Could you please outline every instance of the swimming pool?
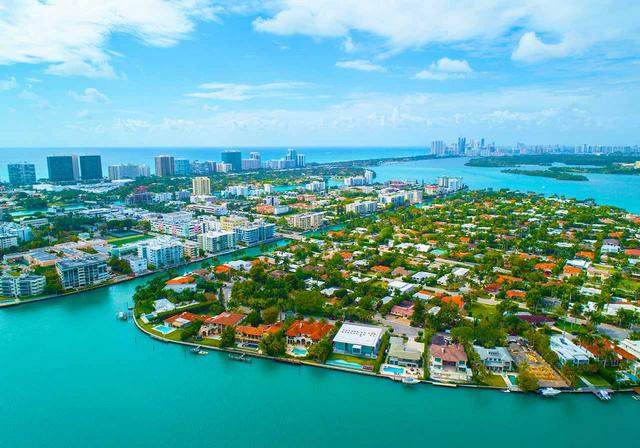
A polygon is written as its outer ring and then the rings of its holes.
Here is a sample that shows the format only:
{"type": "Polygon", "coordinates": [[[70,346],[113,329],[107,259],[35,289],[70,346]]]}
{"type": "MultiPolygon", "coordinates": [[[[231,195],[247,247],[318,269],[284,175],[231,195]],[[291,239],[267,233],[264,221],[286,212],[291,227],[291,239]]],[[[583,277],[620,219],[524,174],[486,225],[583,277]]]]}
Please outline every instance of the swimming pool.
{"type": "Polygon", "coordinates": [[[303,348],[299,348],[297,347],[292,349],[292,354],[294,354],[296,356],[306,356],[308,352],[308,350],[303,348]]]}
{"type": "Polygon", "coordinates": [[[517,379],[516,375],[510,375],[512,374],[508,375],[507,376],[507,377],[512,386],[517,386],[517,379]]]}
{"type": "Polygon", "coordinates": [[[154,330],[166,335],[174,331],[175,329],[169,326],[165,325],[158,325],[152,328],[154,329],[154,330]]]}
{"type": "Polygon", "coordinates": [[[397,375],[403,375],[404,373],[404,369],[400,367],[386,366],[381,370],[386,373],[391,373],[397,375]]]}
{"type": "Polygon", "coordinates": [[[359,370],[363,370],[363,366],[359,364],[352,362],[345,361],[340,359],[336,359],[334,360],[330,360],[326,362],[327,365],[331,365],[341,367],[359,370]]]}

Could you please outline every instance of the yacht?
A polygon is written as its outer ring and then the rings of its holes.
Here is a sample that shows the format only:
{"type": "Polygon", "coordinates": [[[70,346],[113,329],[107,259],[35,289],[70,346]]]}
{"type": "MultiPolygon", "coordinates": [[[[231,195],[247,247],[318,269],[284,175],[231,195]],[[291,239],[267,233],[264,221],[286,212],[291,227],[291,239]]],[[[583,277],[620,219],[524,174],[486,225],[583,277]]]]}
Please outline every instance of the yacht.
{"type": "Polygon", "coordinates": [[[554,397],[562,393],[560,390],[552,388],[544,388],[540,390],[540,394],[544,396],[545,397],[554,397]]]}

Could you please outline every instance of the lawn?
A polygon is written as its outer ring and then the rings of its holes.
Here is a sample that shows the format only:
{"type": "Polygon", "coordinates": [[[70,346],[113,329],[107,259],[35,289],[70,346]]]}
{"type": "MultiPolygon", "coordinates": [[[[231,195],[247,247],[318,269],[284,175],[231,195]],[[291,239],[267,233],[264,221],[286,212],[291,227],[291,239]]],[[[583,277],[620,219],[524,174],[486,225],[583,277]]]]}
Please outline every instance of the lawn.
{"type": "Polygon", "coordinates": [[[121,246],[125,244],[132,243],[139,241],[146,240],[144,239],[154,238],[150,235],[144,234],[138,234],[119,238],[108,239],[108,243],[116,246],[121,246]]]}
{"type": "Polygon", "coordinates": [[[580,376],[588,381],[595,386],[600,387],[611,387],[611,385],[599,375],[590,373],[586,373],[581,375],[580,376]]]}
{"type": "Polygon", "coordinates": [[[558,328],[564,331],[577,335],[585,334],[589,332],[582,326],[578,324],[573,324],[569,322],[562,320],[558,320],[555,325],[558,328]]]}
{"type": "Polygon", "coordinates": [[[496,308],[495,306],[477,303],[474,303],[470,305],[469,313],[472,317],[477,318],[485,318],[489,317],[497,312],[496,308]]]}
{"type": "Polygon", "coordinates": [[[362,358],[348,355],[339,354],[333,353],[329,358],[329,360],[342,360],[348,362],[356,363],[362,365],[368,365],[373,367],[375,364],[375,359],[362,358]]]}
{"type": "Polygon", "coordinates": [[[492,374],[485,378],[483,382],[486,385],[496,387],[506,387],[506,384],[503,378],[499,375],[492,374]]]}

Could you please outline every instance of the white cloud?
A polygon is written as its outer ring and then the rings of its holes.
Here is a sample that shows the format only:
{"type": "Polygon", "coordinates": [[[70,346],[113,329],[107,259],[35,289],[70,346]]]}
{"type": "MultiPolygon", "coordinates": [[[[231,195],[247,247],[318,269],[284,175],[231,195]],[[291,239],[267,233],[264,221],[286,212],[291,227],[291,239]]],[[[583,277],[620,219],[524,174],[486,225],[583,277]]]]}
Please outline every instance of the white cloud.
{"type": "Polygon", "coordinates": [[[356,44],[352,40],[351,36],[347,36],[345,40],[343,41],[342,46],[343,51],[347,53],[351,53],[355,52],[357,48],[356,44]]]}
{"type": "Polygon", "coordinates": [[[73,98],[78,101],[89,103],[107,103],[110,101],[108,97],[95,88],[86,88],[83,93],[79,94],[74,91],[69,91],[69,95],[73,98]]]}
{"type": "Polygon", "coordinates": [[[532,34],[519,44],[514,58],[522,60],[539,60],[549,57],[571,56],[603,43],[615,43],[624,45],[636,54],[640,34],[640,21],[632,19],[640,16],[640,2],[633,0],[602,0],[591,2],[579,0],[530,0],[523,2],[500,0],[465,2],[441,0],[369,0],[365,6],[361,0],[277,0],[271,3],[268,12],[254,21],[254,28],[259,31],[284,35],[302,34],[311,36],[347,38],[353,31],[382,38],[390,50],[395,51],[432,44],[450,44],[461,43],[490,48],[495,45],[503,45],[522,32],[553,36],[561,46],[543,44],[532,34]]]}
{"type": "Polygon", "coordinates": [[[351,69],[360,71],[371,72],[383,72],[387,70],[384,67],[378,64],[372,62],[368,60],[360,59],[355,60],[337,61],[335,65],[340,68],[351,69]]]}
{"type": "Polygon", "coordinates": [[[473,72],[470,66],[466,60],[461,60],[451,59],[444,57],[431,64],[428,70],[422,70],[415,75],[415,79],[426,80],[435,80],[460,79],[473,72]]]}
{"type": "Polygon", "coordinates": [[[0,80],[0,91],[9,90],[16,88],[18,85],[17,81],[16,81],[15,77],[11,77],[4,80],[0,80]]]}
{"type": "Polygon", "coordinates": [[[199,86],[202,91],[185,94],[186,97],[205,99],[231,101],[244,101],[253,99],[268,98],[301,99],[306,97],[298,91],[303,88],[313,86],[313,84],[305,82],[273,82],[275,83],[257,84],[212,83],[206,83],[199,86]]]}
{"type": "Polygon", "coordinates": [[[214,20],[214,10],[210,0],[62,0],[44,2],[37,0],[7,0],[0,7],[0,65],[19,63],[48,64],[47,72],[56,75],[79,75],[93,77],[114,77],[115,73],[110,63],[113,53],[109,51],[108,46],[111,36],[118,33],[127,34],[148,45],[162,47],[174,45],[193,31],[196,20],[214,20]]]}
{"type": "Polygon", "coordinates": [[[545,43],[533,32],[527,32],[520,39],[517,46],[512,55],[512,60],[527,62],[536,62],[541,60],[564,57],[574,52],[579,48],[579,44],[570,36],[566,37],[561,41],[555,44],[545,43]]]}

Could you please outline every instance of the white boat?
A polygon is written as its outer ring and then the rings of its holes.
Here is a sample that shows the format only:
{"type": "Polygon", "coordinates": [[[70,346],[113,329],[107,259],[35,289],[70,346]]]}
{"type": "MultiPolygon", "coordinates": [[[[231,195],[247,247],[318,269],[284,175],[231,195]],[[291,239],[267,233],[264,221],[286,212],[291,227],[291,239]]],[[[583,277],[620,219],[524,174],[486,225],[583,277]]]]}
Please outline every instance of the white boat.
{"type": "Polygon", "coordinates": [[[545,397],[554,397],[562,393],[560,390],[552,388],[544,388],[540,390],[540,394],[545,397]]]}
{"type": "Polygon", "coordinates": [[[420,381],[414,378],[410,377],[406,377],[402,379],[402,382],[403,384],[412,385],[419,383],[420,381]]]}
{"type": "Polygon", "coordinates": [[[199,355],[208,355],[208,351],[202,350],[200,350],[196,353],[199,355]]]}
{"type": "Polygon", "coordinates": [[[595,396],[601,400],[605,401],[609,401],[611,398],[611,396],[609,392],[605,390],[597,390],[593,392],[595,396]]]}

